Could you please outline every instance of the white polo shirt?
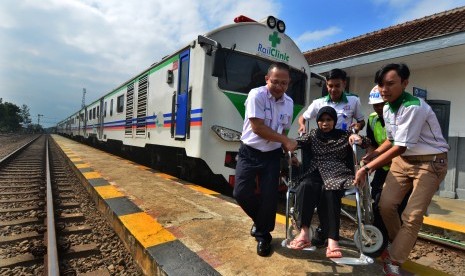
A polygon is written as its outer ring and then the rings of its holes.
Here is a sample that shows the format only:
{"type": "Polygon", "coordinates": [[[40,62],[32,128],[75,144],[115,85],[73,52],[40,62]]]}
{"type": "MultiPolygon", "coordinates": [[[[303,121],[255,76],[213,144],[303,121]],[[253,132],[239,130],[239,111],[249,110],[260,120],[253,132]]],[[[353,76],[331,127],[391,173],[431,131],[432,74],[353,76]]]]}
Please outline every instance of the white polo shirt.
{"type": "Polygon", "coordinates": [[[282,133],[284,129],[289,129],[292,123],[293,109],[293,100],[285,94],[278,100],[275,99],[268,90],[266,86],[262,86],[251,90],[248,95],[245,105],[245,116],[241,140],[245,144],[263,152],[271,151],[281,147],[281,143],[266,140],[254,133],[250,123],[249,118],[255,118],[264,119],[264,124],[277,132],[282,133]]]}
{"type": "Polygon", "coordinates": [[[422,99],[416,97],[404,91],[399,98],[393,103],[389,103],[384,106],[383,115],[388,139],[395,145],[406,147],[407,149],[401,156],[435,154],[444,153],[449,151],[449,146],[443,136],[441,130],[439,123],[435,114],[430,106],[422,99]]]}
{"type": "Polygon", "coordinates": [[[337,122],[335,128],[340,129],[347,130],[350,125],[352,124],[353,120],[360,121],[364,120],[364,113],[362,112],[361,105],[359,97],[343,91],[341,101],[337,102],[332,101],[329,94],[328,95],[314,100],[307,109],[302,115],[305,120],[310,120],[316,118],[317,114],[321,107],[327,106],[331,106],[336,110],[337,114],[337,122]]]}

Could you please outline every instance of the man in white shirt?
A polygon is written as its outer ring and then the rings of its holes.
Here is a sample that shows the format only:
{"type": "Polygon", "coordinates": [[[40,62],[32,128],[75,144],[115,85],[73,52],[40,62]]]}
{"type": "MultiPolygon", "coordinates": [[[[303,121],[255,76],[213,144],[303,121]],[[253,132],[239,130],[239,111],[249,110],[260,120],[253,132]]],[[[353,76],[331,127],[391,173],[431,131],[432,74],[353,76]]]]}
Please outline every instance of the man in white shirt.
{"type": "Polygon", "coordinates": [[[368,163],[356,172],[355,185],[363,185],[367,174],[387,164],[392,160],[391,168],[386,178],[379,205],[381,215],[388,232],[390,243],[381,257],[384,262],[384,271],[386,275],[394,276],[401,275],[400,266],[407,260],[416,240],[423,221],[423,217],[432,198],[438,189],[447,172],[447,154],[449,147],[443,136],[436,115],[426,102],[404,91],[409,81],[410,72],[406,64],[387,64],[376,73],[375,80],[379,87],[381,96],[388,103],[384,106],[383,113],[387,135],[387,140],[363,159],[368,163]],[[413,187],[413,189],[401,218],[399,220],[398,208],[404,197],[413,187]]]}
{"type": "Polygon", "coordinates": [[[290,128],[293,114],[293,100],[285,94],[290,81],[289,66],[283,63],[274,63],[269,68],[265,77],[266,85],[251,90],[245,103],[246,109],[241,141],[236,169],[236,179],[233,194],[240,206],[253,221],[255,229],[253,234],[257,242],[257,254],[261,256],[268,256],[271,252],[271,244],[272,237],[270,232],[274,230],[277,206],[280,165],[282,150],[289,151],[294,151],[297,146],[296,140],[288,138],[285,131],[290,128]],[[256,195],[255,190],[257,186],[256,180],[258,178],[260,193],[256,195]]]}
{"type": "Polygon", "coordinates": [[[352,126],[357,132],[363,129],[365,123],[364,118],[364,114],[362,111],[359,97],[349,92],[344,92],[346,85],[346,73],[341,69],[332,69],[326,78],[326,87],[328,91],[328,95],[314,100],[303,114],[299,118],[299,133],[306,133],[306,129],[305,122],[314,119],[318,113],[319,109],[324,106],[331,106],[337,111],[337,122],[336,129],[348,130],[352,126]],[[355,118],[356,123],[352,122],[355,118]]]}

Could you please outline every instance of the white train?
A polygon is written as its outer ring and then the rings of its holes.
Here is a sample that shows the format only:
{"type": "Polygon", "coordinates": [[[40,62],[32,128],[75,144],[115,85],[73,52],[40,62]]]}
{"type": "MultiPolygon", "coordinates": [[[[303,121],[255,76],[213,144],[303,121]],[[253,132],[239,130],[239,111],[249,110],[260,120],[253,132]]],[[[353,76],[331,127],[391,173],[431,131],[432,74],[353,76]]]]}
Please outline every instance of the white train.
{"type": "Polygon", "coordinates": [[[298,127],[297,119],[309,100],[311,74],[306,59],[293,40],[286,35],[284,22],[271,16],[261,22],[256,22],[244,16],[236,17],[234,24],[223,26],[197,38],[180,50],[166,57],[64,120],[58,123],[57,128],[58,133],[82,139],[88,139],[127,148],[142,148],[150,154],[152,165],[156,168],[164,165],[178,167],[180,177],[191,180],[206,172],[221,175],[230,185],[234,185],[235,159],[238,150],[244,116],[244,103],[250,89],[265,84],[264,77],[270,64],[277,61],[287,63],[291,68],[291,82],[287,94],[293,98],[295,104],[293,122],[290,132],[296,134],[298,127]]]}

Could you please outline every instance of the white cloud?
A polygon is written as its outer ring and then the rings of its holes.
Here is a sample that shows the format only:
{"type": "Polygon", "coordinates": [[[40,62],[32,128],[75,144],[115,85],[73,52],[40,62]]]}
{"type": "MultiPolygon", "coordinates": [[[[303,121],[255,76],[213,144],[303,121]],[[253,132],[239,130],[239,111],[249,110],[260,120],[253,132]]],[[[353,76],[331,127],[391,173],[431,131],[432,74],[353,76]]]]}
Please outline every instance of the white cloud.
{"type": "Polygon", "coordinates": [[[401,13],[399,15],[396,19],[396,23],[400,23],[420,18],[437,13],[452,9],[459,6],[465,5],[465,0],[443,0],[439,1],[431,0],[424,0],[420,1],[414,2],[409,10],[401,13]]]}
{"type": "Polygon", "coordinates": [[[301,44],[309,42],[320,41],[337,34],[343,31],[339,28],[334,26],[323,30],[312,31],[310,32],[306,32],[299,36],[296,40],[298,44],[301,44]]]}
{"type": "Polygon", "coordinates": [[[262,0],[227,0],[223,1],[207,0],[181,0],[173,1],[151,0],[135,0],[129,1],[107,0],[4,0],[0,2],[0,38],[2,45],[0,49],[0,82],[3,86],[0,95],[5,100],[19,105],[26,104],[31,108],[31,114],[50,112],[49,117],[64,117],[75,111],[80,104],[83,86],[87,88],[87,102],[94,100],[158,60],[180,48],[194,39],[199,35],[225,24],[233,23],[234,17],[243,14],[255,19],[260,19],[270,14],[278,14],[281,6],[274,1],[262,0]],[[25,101],[33,98],[42,100],[25,101]]]}
{"type": "Polygon", "coordinates": [[[465,5],[465,0],[443,0],[439,1],[435,0],[422,0],[418,1],[410,0],[371,0],[378,5],[382,5],[387,4],[386,9],[391,11],[389,12],[393,14],[393,24],[397,24],[412,20],[418,19],[427,16],[437,13],[441,12],[465,5]]]}

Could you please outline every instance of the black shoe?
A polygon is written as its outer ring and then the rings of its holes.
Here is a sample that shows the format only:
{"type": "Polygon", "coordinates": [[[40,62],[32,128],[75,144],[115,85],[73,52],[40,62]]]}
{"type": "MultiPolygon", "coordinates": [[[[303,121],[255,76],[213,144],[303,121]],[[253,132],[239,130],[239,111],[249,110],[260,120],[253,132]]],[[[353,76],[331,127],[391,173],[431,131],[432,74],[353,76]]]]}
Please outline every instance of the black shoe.
{"type": "Polygon", "coordinates": [[[266,241],[258,241],[257,248],[257,254],[260,256],[264,257],[270,255],[271,251],[271,246],[270,242],[266,241]]]}
{"type": "Polygon", "coordinates": [[[253,238],[254,237],[256,232],[256,228],[255,224],[253,224],[250,230],[250,234],[253,238]]]}

